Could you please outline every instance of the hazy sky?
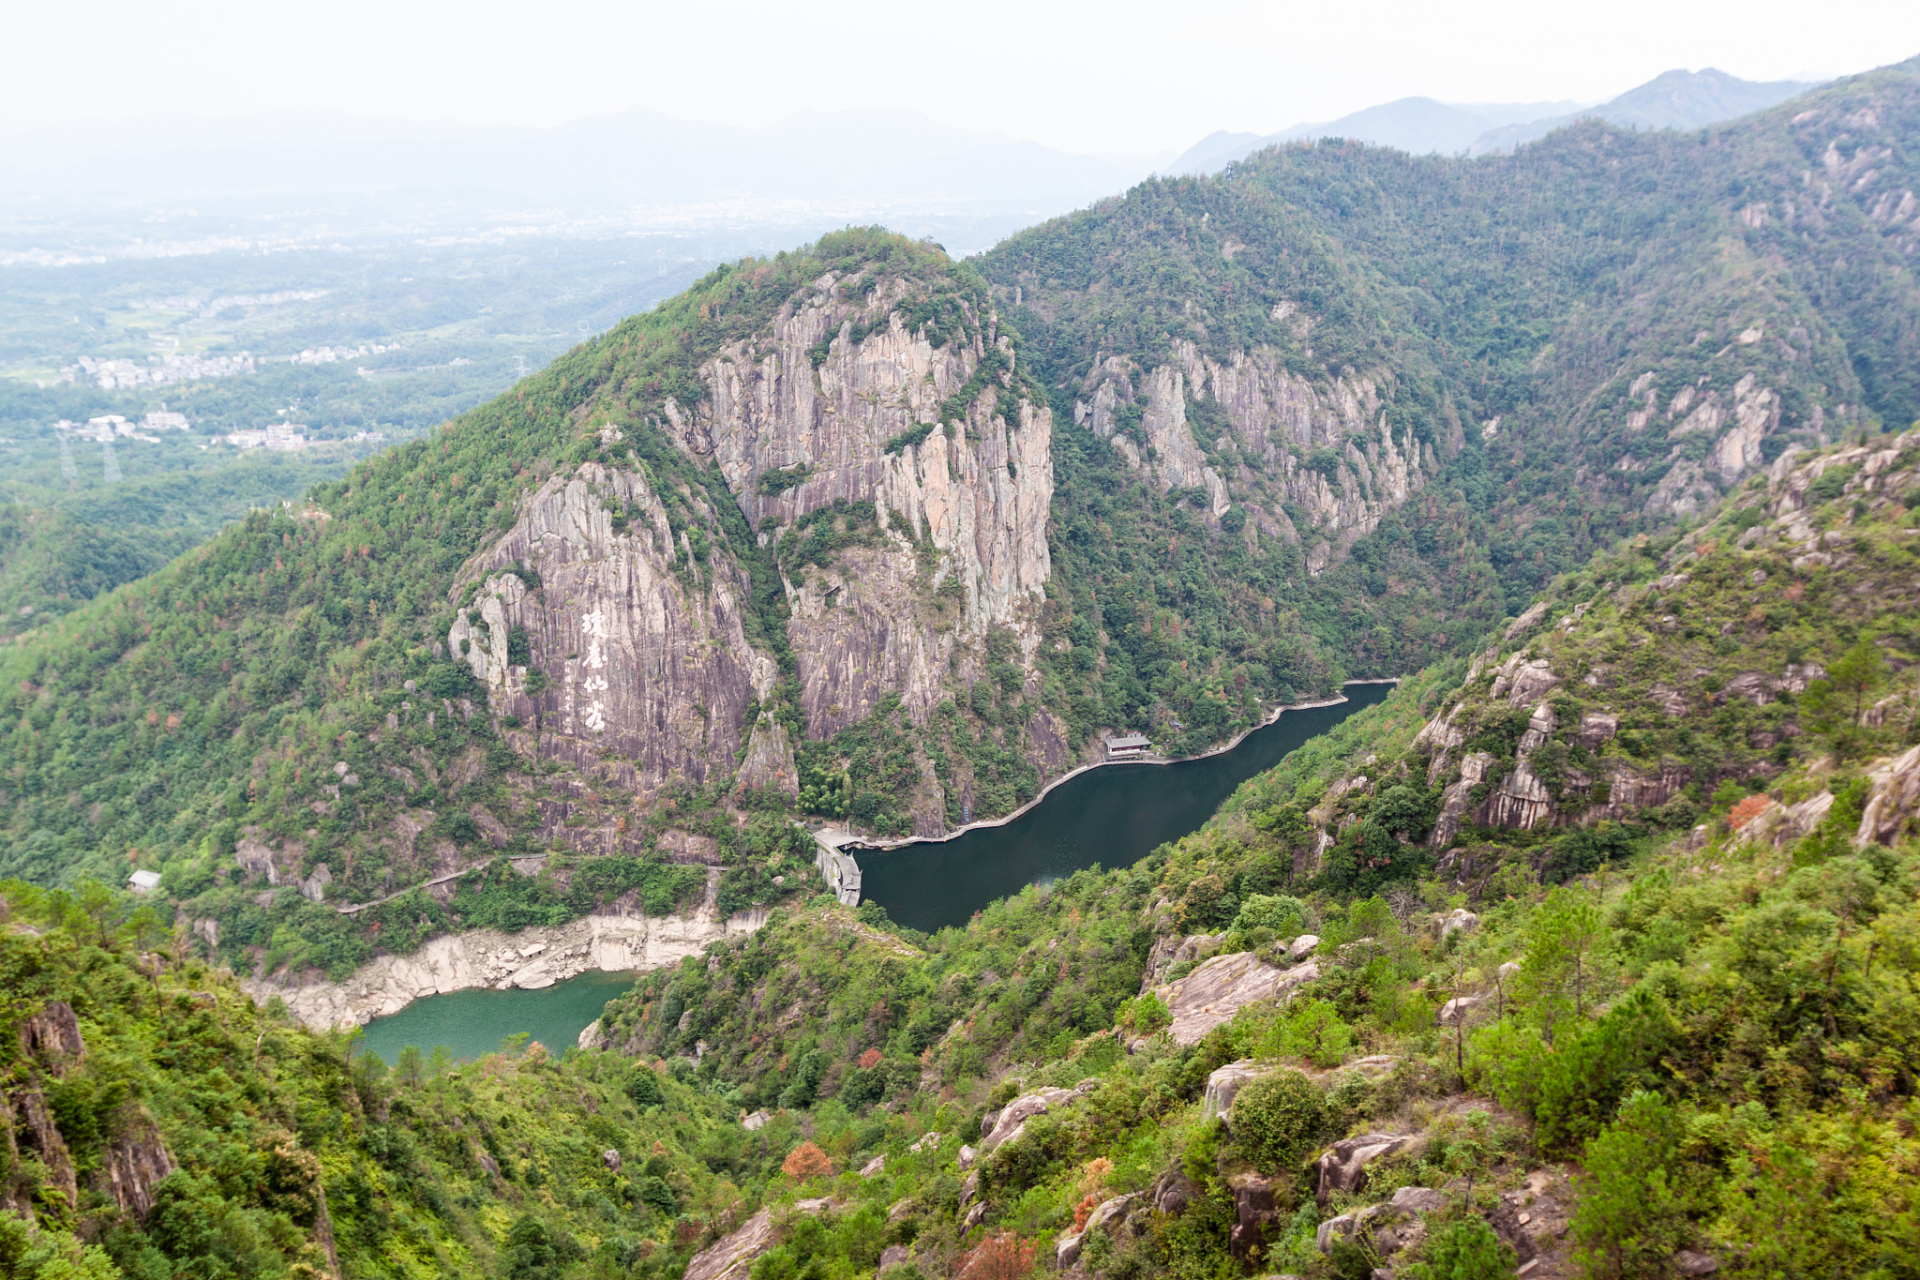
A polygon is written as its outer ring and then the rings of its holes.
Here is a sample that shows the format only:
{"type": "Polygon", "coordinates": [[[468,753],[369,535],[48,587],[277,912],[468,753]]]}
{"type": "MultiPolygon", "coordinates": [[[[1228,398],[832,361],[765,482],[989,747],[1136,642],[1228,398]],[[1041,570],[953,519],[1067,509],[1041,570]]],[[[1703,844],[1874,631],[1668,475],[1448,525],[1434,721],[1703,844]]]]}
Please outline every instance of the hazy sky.
{"type": "Polygon", "coordinates": [[[1880,0],[1747,0],[1617,0],[1605,5],[1543,4],[1535,0],[1367,0],[1361,3],[1048,3],[1043,0],[978,0],[957,4],[736,0],[728,5],[587,0],[346,0],[265,6],[253,0],[25,0],[10,7],[0,83],[0,121],[15,127],[28,121],[181,112],[213,116],[324,108],[374,116],[543,125],[640,104],[676,116],[758,126],[804,109],[907,105],[940,119],[1085,152],[1181,149],[1217,127],[1265,132],[1417,93],[1451,101],[1601,100],[1673,67],[1715,66],[1752,80],[1849,73],[1920,54],[1920,4],[1880,0]]]}

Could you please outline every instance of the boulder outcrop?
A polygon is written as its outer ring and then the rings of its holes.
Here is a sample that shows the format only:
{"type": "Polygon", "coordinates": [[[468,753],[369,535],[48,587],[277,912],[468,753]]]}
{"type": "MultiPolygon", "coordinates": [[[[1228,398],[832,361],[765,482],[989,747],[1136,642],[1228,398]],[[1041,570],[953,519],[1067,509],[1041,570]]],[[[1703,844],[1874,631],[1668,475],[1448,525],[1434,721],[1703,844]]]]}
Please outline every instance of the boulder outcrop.
{"type": "Polygon", "coordinates": [[[1335,1192],[1350,1192],[1360,1189],[1365,1183],[1367,1165],[1391,1156],[1416,1155],[1425,1149],[1427,1139],[1418,1135],[1365,1134],[1336,1141],[1315,1163],[1315,1176],[1318,1200],[1323,1204],[1335,1192]]]}
{"type": "Polygon", "coordinates": [[[1916,747],[1869,772],[1870,787],[1855,838],[1856,844],[1891,844],[1910,830],[1920,807],[1920,747],[1916,747]]]}
{"type": "Polygon", "coordinates": [[[19,1037],[22,1049],[37,1060],[57,1078],[85,1064],[87,1052],[75,1011],[65,1001],[49,1001],[42,1008],[25,1019],[20,1026],[19,1037]]]}
{"type": "Polygon", "coordinates": [[[983,1134],[980,1145],[982,1152],[990,1152],[1003,1144],[1017,1139],[1024,1131],[1026,1123],[1034,1117],[1077,1100],[1098,1085],[1097,1079],[1071,1089],[1045,1088],[1019,1095],[997,1112],[990,1113],[983,1119],[983,1134]]]}
{"type": "Polygon", "coordinates": [[[101,1165],[94,1175],[95,1183],[117,1203],[122,1210],[138,1219],[144,1219],[154,1206],[153,1187],[177,1168],[156,1125],[143,1108],[135,1108],[132,1114],[123,1117],[116,1134],[108,1145],[101,1165]]]}
{"type": "Polygon", "coordinates": [[[1224,1115],[1231,1109],[1234,1100],[1243,1087],[1272,1071],[1274,1067],[1260,1065],[1251,1060],[1239,1060],[1218,1068],[1209,1075],[1203,1094],[1203,1111],[1207,1118],[1224,1115]]]}
{"type": "Polygon", "coordinates": [[[17,1122],[8,1126],[10,1134],[17,1128],[21,1139],[39,1161],[45,1172],[41,1196],[56,1194],[65,1201],[68,1211],[77,1208],[79,1200],[76,1172],[69,1149],[58,1127],[48,1102],[36,1078],[30,1078],[29,1083],[13,1091],[7,1103],[17,1122]]]}
{"type": "Polygon", "coordinates": [[[1163,984],[1169,970],[1175,964],[1198,960],[1201,954],[1215,944],[1221,935],[1198,934],[1186,936],[1171,935],[1158,938],[1150,949],[1139,993],[1144,994],[1163,984]]]}
{"type": "MultiPolygon", "coordinates": [[[[754,1262],[779,1243],[779,1228],[774,1209],[770,1207],[759,1210],[743,1225],[698,1254],[688,1263],[683,1280],[745,1280],[754,1262]]],[[[795,1201],[789,1213],[812,1215],[831,1212],[838,1207],[834,1200],[825,1197],[795,1201]]]]}
{"type": "Polygon", "coordinates": [[[1177,1045],[1195,1044],[1212,1029],[1232,1019],[1245,1006],[1264,999],[1288,999],[1294,990],[1320,976],[1318,962],[1310,959],[1285,971],[1261,961],[1254,952],[1242,952],[1208,959],[1186,977],[1156,989],[1173,1018],[1168,1031],[1177,1045]]]}
{"type": "Polygon", "coordinates": [[[1063,1268],[1071,1266],[1079,1257],[1084,1242],[1096,1233],[1111,1233],[1125,1220],[1129,1209],[1140,1197],[1138,1193],[1130,1193],[1102,1201],[1092,1212],[1081,1230],[1060,1236],[1056,1244],[1056,1263],[1063,1268]]]}
{"type": "Polygon", "coordinates": [[[1229,1175],[1226,1184],[1234,1202],[1235,1221],[1229,1232],[1229,1250],[1235,1257],[1244,1259],[1261,1243],[1268,1227],[1283,1216],[1288,1179],[1267,1177],[1251,1170],[1229,1175]]]}

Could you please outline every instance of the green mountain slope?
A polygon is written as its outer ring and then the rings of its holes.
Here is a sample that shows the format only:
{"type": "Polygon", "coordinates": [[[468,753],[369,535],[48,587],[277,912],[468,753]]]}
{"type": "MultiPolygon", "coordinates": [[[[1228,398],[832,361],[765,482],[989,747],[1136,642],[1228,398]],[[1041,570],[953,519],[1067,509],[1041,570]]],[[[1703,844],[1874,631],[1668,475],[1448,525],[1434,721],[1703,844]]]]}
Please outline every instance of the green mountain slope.
{"type": "MultiPolygon", "coordinates": [[[[626,324],[437,435],[381,455],[295,509],[256,513],[165,570],[37,633],[4,654],[16,720],[10,731],[5,870],[47,882],[139,862],[167,868],[169,890],[227,924],[230,945],[260,949],[274,937],[305,939],[275,960],[318,962],[338,973],[371,955],[372,938],[404,948],[444,919],[440,903],[413,897],[354,922],[287,892],[263,908],[231,886],[238,849],[257,878],[289,883],[328,863],[339,895],[369,899],[423,880],[437,858],[460,862],[462,849],[536,852],[567,815],[540,811],[545,772],[509,748],[513,719],[475,713],[487,694],[448,646],[455,613],[449,593],[464,562],[515,524],[515,508],[553,473],[601,458],[646,476],[674,533],[699,540],[665,554],[679,591],[704,600],[716,577],[751,584],[739,620],[750,643],[777,654],[786,601],[721,477],[644,425],[665,401],[695,401],[694,361],[763,322],[826,263],[797,257],[756,270],[717,273],[698,291],[626,324]],[[595,410],[629,420],[633,435],[614,451],[584,420],[595,410]]],[[[650,837],[592,874],[586,900],[636,887],[669,904],[684,887],[652,857],[650,837]]],[[[508,883],[509,921],[567,912],[564,890],[508,883]]],[[[928,271],[935,256],[892,240],[910,270],[928,271]]],[[[858,260],[867,243],[857,237],[845,251],[858,260]]]]}
{"type": "Polygon", "coordinates": [[[254,1277],[615,1274],[678,1275],[709,1216],[737,1211],[740,1179],[758,1184],[785,1156],[786,1125],[757,1140],[741,1133],[719,1100],[682,1086],[666,1073],[604,1055],[562,1062],[533,1047],[458,1068],[411,1053],[389,1074],[377,1058],[350,1058],[342,1038],[317,1036],[256,1005],[230,978],[161,944],[167,933],[151,910],[94,893],[44,895],[14,882],[0,899],[8,921],[0,943],[8,1000],[0,1026],[0,1065],[6,1084],[0,1164],[0,1269],[27,1279],[204,1276],[254,1277]]]}
{"type": "Polygon", "coordinates": [[[1177,374],[1196,445],[1261,530],[1328,544],[1335,576],[1343,546],[1358,550],[1344,595],[1388,578],[1382,609],[1410,614],[1400,670],[1420,665],[1422,625],[1485,595],[1471,575],[1489,556],[1514,612],[1538,586],[1622,534],[1697,510],[1796,440],[1817,444],[1855,420],[1905,424],[1920,416],[1920,303],[1911,262],[1920,245],[1909,142],[1920,127],[1920,65],[1907,63],[1830,85],[1738,123],[1691,133],[1627,134],[1590,121],[1508,156],[1462,162],[1350,145],[1295,145],[1257,153],[1225,178],[1160,181],[1010,239],[980,264],[1036,349],[1038,375],[1108,439],[1133,428],[1096,412],[1104,385],[1151,416],[1158,407],[1138,384],[1177,374]],[[1375,498],[1379,423],[1450,460],[1444,482],[1429,485],[1382,531],[1310,501],[1324,475],[1336,493],[1375,498]],[[1378,400],[1363,423],[1330,411],[1333,388],[1378,400]]]}
{"type": "MultiPolygon", "coordinates": [[[[1683,538],[1635,543],[1554,587],[1483,656],[1430,670],[1243,789],[1208,827],[1127,870],[1090,872],[994,906],[963,930],[889,936],[877,910],[810,912],[646,979],[602,1019],[603,1042],[645,1055],[673,1054],[743,1108],[916,1107],[933,1091],[954,1100],[932,1122],[959,1163],[860,1193],[874,1204],[903,1195],[914,1264],[951,1275],[1003,1234],[1080,1262],[1084,1275],[1347,1274],[1381,1265],[1442,1267],[1456,1248],[1525,1263],[1565,1276],[1678,1275],[1708,1259],[1729,1275],[1775,1275],[1806,1267],[1899,1276],[1912,1241],[1912,1007],[1919,772],[1906,593],[1920,542],[1905,504],[1920,470],[1920,434],[1793,457],[1683,538]],[[1613,780],[1609,797],[1577,783],[1532,812],[1498,804],[1499,783],[1553,758],[1613,780]],[[1357,1185],[1318,1158],[1346,1137],[1378,1153],[1357,1185]],[[1462,748],[1485,755],[1469,821],[1453,810],[1462,748]],[[1595,660],[1593,645],[1618,645],[1634,656],[1614,668],[1595,660]],[[1029,1115],[1019,1136],[994,1140],[1000,1114],[1029,1115]],[[1618,723],[1607,742],[1582,746],[1600,714],[1618,723]],[[1537,699],[1558,723],[1523,737],[1537,699]],[[1632,784],[1651,763],[1674,790],[1632,784]],[[1221,1089],[1243,1089],[1222,1126],[1221,1089]],[[1788,688],[1741,678],[1781,670],[1788,688]]],[[[846,1239],[795,1235],[787,1250],[859,1264],[846,1239]]]]}
{"type": "Polygon", "coordinates": [[[381,950],[405,952],[447,927],[555,923],[633,892],[655,913],[698,903],[706,866],[721,871],[715,902],[726,912],[781,896],[772,879],[806,843],[771,815],[793,806],[895,835],[1008,812],[1097,745],[1097,728],[1165,725],[1168,746],[1196,749],[1257,721],[1273,703],[1330,690],[1340,659],[1268,595],[1276,569],[1234,536],[1141,486],[1114,459],[1062,463],[1081,515],[1119,533],[1140,577],[1102,595],[1060,547],[1094,533],[1052,517],[1053,435],[1015,334],[998,329],[981,281],[934,249],[877,233],[847,232],[806,252],[720,270],[694,291],[587,344],[511,393],[312,492],[303,504],[256,513],[168,567],[0,651],[10,703],[0,869],[45,884],[153,867],[227,961],[343,975],[381,950]],[[506,857],[548,859],[535,880],[509,873],[506,857]],[[1231,598],[1232,627],[1201,605],[1231,598]]]}
{"type": "Polygon", "coordinates": [[[1903,599],[1920,545],[1905,504],[1920,479],[1920,432],[1791,457],[1682,536],[1629,543],[1581,574],[1563,577],[1488,652],[1433,668],[1242,790],[1209,826],[1129,869],[1087,872],[995,905],[966,928],[924,938],[819,898],[648,978],[601,1017],[596,1047],[555,1058],[521,1046],[466,1068],[405,1058],[394,1071],[261,1011],[155,912],[93,886],[72,897],[9,885],[0,954],[10,997],[0,1035],[8,1098],[0,1256],[20,1275],[187,1275],[796,1276],[1024,1274],[1046,1257],[1081,1276],[1432,1273],[1618,1275],[1906,1274],[1914,1245],[1912,1071],[1920,751],[1907,747],[1913,674],[1903,599]],[[1539,813],[1487,804],[1436,840],[1462,753],[1484,753],[1482,780],[1544,775],[1557,745],[1569,771],[1691,770],[1679,796],[1558,791],[1539,813]],[[1790,662],[1811,681],[1758,702],[1743,675],[1790,662]],[[1604,712],[1618,731],[1577,760],[1576,737],[1604,712]],[[1559,710],[1563,686],[1593,705],[1559,710]]]}
{"type": "MultiPolygon", "coordinates": [[[[1665,540],[1789,454],[1919,412],[1916,197],[1904,141],[1920,126],[1920,67],[1902,63],[1714,131],[1636,135],[1584,124],[1507,157],[1423,161],[1363,146],[1267,151],[1223,178],[1158,182],[1017,237],[973,266],[879,231],[847,231],[800,252],[732,265],[571,353],[509,393],[277,510],[258,512],[175,562],[0,649],[0,871],[46,885],[149,868],[216,958],[251,971],[336,977],[451,928],[551,924],[608,906],[728,912],[796,897],[810,849],[788,814],[898,837],[1011,811],[1121,728],[1148,731],[1168,753],[1198,750],[1341,678],[1460,664],[1543,588],[1626,535],[1665,540]]],[[[1371,815],[1371,791],[1273,806],[1263,837],[1293,842],[1260,882],[1366,894],[1453,850],[1402,841],[1415,828],[1463,833],[1455,876],[1470,885],[1553,822],[1665,805],[1698,815],[1723,783],[1769,778],[1786,733],[1779,705],[1719,697],[1749,672],[1720,649],[1784,613],[1771,584],[1688,655],[1721,689],[1685,694],[1666,658],[1615,652],[1651,605],[1596,594],[1666,567],[1637,552],[1582,579],[1617,634],[1582,641],[1589,670],[1555,677],[1564,709],[1509,705],[1469,710],[1432,775],[1371,815]],[[1698,718],[1567,738],[1612,692],[1577,682],[1602,665],[1636,696],[1661,683],[1698,718]]],[[[1793,691],[1814,638],[1784,621],[1750,670],[1793,691]]],[[[1582,865],[1615,846],[1538,856],[1582,865]]],[[[1061,1015],[1072,1029],[1100,1022],[1090,1005],[1061,1015]]],[[[748,1055],[729,1068],[757,1080],[767,1064],[748,1055]]],[[[1210,911],[1244,895],[1224,877],[1210,911]]]]}

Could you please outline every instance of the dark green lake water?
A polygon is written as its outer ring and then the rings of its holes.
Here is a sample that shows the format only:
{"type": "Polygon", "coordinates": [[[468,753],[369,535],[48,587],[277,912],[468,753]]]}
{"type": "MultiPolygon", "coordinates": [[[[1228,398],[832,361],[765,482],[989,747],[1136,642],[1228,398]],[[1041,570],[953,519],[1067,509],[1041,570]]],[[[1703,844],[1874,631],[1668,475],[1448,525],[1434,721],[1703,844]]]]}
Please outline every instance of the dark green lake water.
{"type": "MultiPolygon", "coordinates": [[[[1199,828],[1241,783],[1276,764],[1294,749],[1386,696],[1392,685],[1362,684],[1347,687],[1347,702],[1333,706],[1284,712],[1274,723],[1255,731],[1229,752],[1170,765],[1120,764],[1091,769],[1053,789],[1037,807],[1006,825],[975,830],[945,842],[920,842],[882,853],[858,852],[865,898],[879,902],[897,922],[922,930],[964,925],[975,911],[1032,883],[1047,883],[1093,865],[1115,868],[1130,865],[1160,845],[1199,828]]],[[[392,1065],[407,1044],[428,1052],[445,1045],[457,1059],[472,1059],[499,1049],[504,1038],[524,1031],[557,1055],[576,1044],[579,1032],[634,982],[633,974],[589,972],[542,990],[471,990],[417,999],[398,1013],[368,1024],[362,1045],[392,1065]]]]}
{"type": "Polygon", "coordinates": [[[1131,865],[1160,845],[1198,829],[1241,783],[1276,764],[1293,750],[1362,709],[1382,701],[1394,686],[1387,684],[1357,684],[1346,687],[1346,703],[1284,712],[1275,722],[1253,732],[1230,752],[1172,764],[1113,764],[1089,770],[1054,788],[1040,804],[1006,825],[975,830],[949,840],[918,842],[885,852],[853,851],[862,869],[862,898],[880,903],[895,922],[925,931],[965,924],[975,911],[1032,883],[1047,883],[1096,864],[1109,869],[1131,865]]]}
{"type": "Polygon", "coordinates": [[[505,990],[473,989],[417,999],[396,1014],[374,1020],[365,1027],[363,1048],[376,1053],[390,1066],[397,1062],[400,1049],[411,1044],[428,1053],[438,1046],[446,1046],[456,1059],[468,1060],[499,1050],[504,1038],[524,1031],[556,1056],[575,1046],[580,1032],[601,1014],[606,1003],[633,986],[635,974],[591,971],[541,990],[505,990]]]}

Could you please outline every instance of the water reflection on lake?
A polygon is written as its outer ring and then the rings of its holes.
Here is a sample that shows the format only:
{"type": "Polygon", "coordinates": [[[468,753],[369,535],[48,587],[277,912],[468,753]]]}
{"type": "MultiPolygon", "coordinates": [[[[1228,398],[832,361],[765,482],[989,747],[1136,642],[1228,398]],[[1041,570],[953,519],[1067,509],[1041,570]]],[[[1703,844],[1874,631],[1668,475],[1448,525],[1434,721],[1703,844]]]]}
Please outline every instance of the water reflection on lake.
{"type": "Polygon", "coordinates": [[[556,1056],[575,1046],[580,1032],[600,1015],[606,1003],[631,988],[637,976],[633,973],[590,971],[540,990],[506,990],[474,989],[416,999],[398,1013],[371,1021],[365,1029],[363,1048],[377,1053],[389,1065],[396,1063],[401,1049],[410,1044],[429,1054],[436,1046],[446,1046],[457,1060],[469,1060],[499,1050],[505,1037],[525,1032],[556,1056]]]}
{"type": "Polygon", "coordinates": [[[1032,883],[1045,884],[1096,864],[1109,868],[1131,865],[1160,845],[1198,829],[1242,782],[1275,765],[1289,753],[1363,708],[1379,703],[1394,687],[1389,684],[1357,684],[1346,687],[1347,701],[1333,706],[1286,711],[1273,723],[1251,733],[1231,751],[1169,765],[1120,763],[1089,770],[1059,785],[1029,812],[1004,825],[971,831],[950,840],[918,842],[885,852],[854,851],[861,866],[863,899],[878,902],[895,922],[925,931],[965,924],[975,911],[1032,883]]]}

